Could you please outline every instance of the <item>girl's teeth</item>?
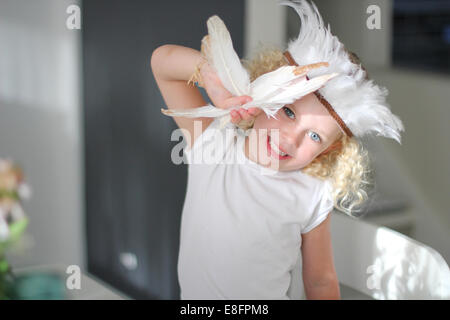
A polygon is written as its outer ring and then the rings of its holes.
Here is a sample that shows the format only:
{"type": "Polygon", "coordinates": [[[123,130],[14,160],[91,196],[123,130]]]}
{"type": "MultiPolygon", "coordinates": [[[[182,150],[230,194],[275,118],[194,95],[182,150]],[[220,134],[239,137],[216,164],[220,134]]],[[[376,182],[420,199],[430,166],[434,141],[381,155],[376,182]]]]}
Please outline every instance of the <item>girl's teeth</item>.
{"type": "Polygon", "coordinates": [[[282,156],[286,156],[287,154],[278,149],[272,142],[270,138],[269,137],[270,141],[270,144],[273,150],[274,150],[279,154],[282,156]]]}

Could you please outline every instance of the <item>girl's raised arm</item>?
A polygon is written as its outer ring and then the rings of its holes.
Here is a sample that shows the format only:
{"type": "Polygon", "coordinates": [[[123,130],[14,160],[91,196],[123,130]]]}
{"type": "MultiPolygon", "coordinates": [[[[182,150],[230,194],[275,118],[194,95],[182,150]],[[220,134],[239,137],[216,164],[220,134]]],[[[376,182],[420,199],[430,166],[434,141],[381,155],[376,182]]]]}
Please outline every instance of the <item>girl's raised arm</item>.
{"type": "MultiPolygon", "coordinates": [[[[235,106],[239,106],[251,101],[251,96],[233,96],[229,91],[225,89],[217,74],[202,56],[200,52],[190,48],[174,45],[163,45],[155,50],[152,55],[151,64],[154,76],[165,101],[169,109],[186,109],[204,106],[207,104],[204,100],[199,90],[193,85],[187,83],[195,73],[201,79],[201,84],[205,89],[214,106],[225,109],[235,106]]],[[[215,119],[206,117],[193,118],[173,117],[179,127],[188,131],[190,137],[186,137],[191,148],[196,139],[209,125],[215,119]],[[201,125],[202,130],[198,130],[194,136],[194,121],[201,121],[201,125]]],[[[242,109],[237,112],[232,112],[232,122],[238,124],[242,121],[247,122],[260,113],[261,110],[257,108],[251,108],[247,111],[242,109]]]]}
{"type": "MultiPolygon", "coordinates": [[[[204,100],[199,90],[194,85],[188,84],[188,81],[195,72],[198,65],[204,60],[199,51],[186,47],[175,45],[163,45],[154,50],[151,59],[151,67],[156,81],[165,102],[168,108],[181,109],[185,109],[204,106],[207,104],[204,100]]],[[[214,119],[205,117],[197,118],[191,118],[173,117],[179,128],[187,130],[191,136],[186,138],[191,148],[196,138],[205,130],[214,119]],[[202,128],[201,132],[196,132],[197,136],[194,136],[194,121],[202,121],[202,128]]]]}

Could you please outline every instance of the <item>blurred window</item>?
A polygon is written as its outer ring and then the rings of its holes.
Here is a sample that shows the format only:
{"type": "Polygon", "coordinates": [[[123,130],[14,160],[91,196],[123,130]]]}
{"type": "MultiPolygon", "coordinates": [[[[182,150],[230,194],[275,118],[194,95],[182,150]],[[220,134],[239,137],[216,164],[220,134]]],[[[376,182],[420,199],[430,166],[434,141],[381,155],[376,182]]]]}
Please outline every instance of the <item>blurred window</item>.
{"type": "Polygon", "coordinates": [[[450,74],[450,0],[394,0],[393,48],[393,64],[396,66],[440,72],[450,74]]]}

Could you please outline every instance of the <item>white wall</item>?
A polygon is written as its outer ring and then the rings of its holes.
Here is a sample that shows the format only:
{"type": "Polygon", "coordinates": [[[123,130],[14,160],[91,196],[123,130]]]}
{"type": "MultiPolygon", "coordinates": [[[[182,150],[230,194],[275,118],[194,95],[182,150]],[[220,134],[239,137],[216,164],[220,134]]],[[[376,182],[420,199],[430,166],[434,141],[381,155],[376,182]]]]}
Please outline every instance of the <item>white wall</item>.
{"type": "Polygon", "coordinates": [[[262,44],[276,47],[281,49],[285,48],[286,42],[286,10],[285,6],[279,6],[276,0],[247,0],[245,4],[245,17],[244,40],[244,58],[250,59],[255,52],[257,52],[262,44]]]}
{"type": "Polygon", "coordinates": [[[363,58],[364,65],[369,68],[384,66],[389,66],[391,62],[391,51],[392,25],[391,21],[392,11],[392,0],[316,0],[315,2],[323,18],[326,25],[330,24],[331,32],[336,35],[346,48],[357,53],[359,57],[363,58]],[[372,5],[377,5],[380,9],[380,20],[381,28],[369,30],[367,27],[367,20],[373,13],[367,13],[367,8],[372,5]]]}
{"type": "Polygon", "coordinates": [[[18,162],[25,171],[25,176],[33,190],[33,197],[23,205],[29,217],[30,223],[27,234],[32,246],[10,257],[13,267],[19,267],[40,264],[76,264],[84,267],[83,243],[82,170],[82,141],[80,131],[80,112],[81,108],[80,83],[80,31],[68,30],[66,26],[67,13],[66,8],[71,4],[78,4],[73,0],[1,0],[0,5],[0,157],[9,157],[18,162]]]}
{"type": "Polygon", "coordinates": [[[394,69],[373,71],[371,76],[391,90],[388,100],[396,112],[403,120],[405,127],[402,146],[398,146],[389,141],[382,141],[383,145],[402,165],[406,174],[411,177],[411,184],[403,186],[405,190],[418,191],[414,201],[419,201],[425,205],[415,216],[416,224],[414,238],[431,246],[441,253],[448,263],[450,263],[450,209],[448,203],[450,192],[450,110],[449,106],[450,96],[450,77],[430,73],[394,69]]]}

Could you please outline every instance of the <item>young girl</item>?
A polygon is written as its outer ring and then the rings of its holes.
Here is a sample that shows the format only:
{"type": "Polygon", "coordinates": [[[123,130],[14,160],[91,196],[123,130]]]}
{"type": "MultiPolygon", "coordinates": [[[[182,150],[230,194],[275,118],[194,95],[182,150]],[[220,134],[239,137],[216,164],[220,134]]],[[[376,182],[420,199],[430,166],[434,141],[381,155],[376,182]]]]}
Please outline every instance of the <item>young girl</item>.
{"type": "MultiPolygon", "coordinates": [[[[356,138],[372,132],[398,140],[403,129],[401,122],[388,108],[384,99],[388,91],[373,84],[355,56],[347,52],[338,39],[325,28],[316,7],[305,1],[288,2],[299,14],[302,24],[298,39],[290,43],[286,52],[272,50],[263,52],[246,65],[252,80],[285,65],[305,65],[320,62],[329,62],[329,68],[313,69],[307,76],[311,78],[323,73],[338,72],[339,76],[331,80],[318,91],[308,94],[279,110],[274,118],[269,118],[258,108],[241,109],[231,111],[232,121],[222,129],[217,119],[206,117],[195,118],[173,117],[178,126],[185,130],[188,144],[184,152],[189,160],[196,151],[215,145],[216,141],[211,138],[219,131],[234,130],[236,139],[230,139],[220,148],[214,149],[219,159],[241,157],[249,160],[243,163],[219,164],[189,164],[187,192],[182,215],[178,273],[182,299],[339,299],[340,295],[330,239],[330,213],[334,207],[349,214],[368,197],[366,193],[368,166],[367,155],[356,138]],[[268,163],[259,157],[261,148],[265,148],[270,157],[268,163]],[[255,131],[264,133],[255,135],[256,145],[249,139],[255,131]],[[274,160],[279,168],[275,171],[269,168],[274,160]],[[262,174],[262,169],[269,170],[271,174],[262,174]],[[271,139],[275,131],[279,139],[271,139]],[[201,124],[201,130],[196,130],[196,124],[201,124]],[[248,131],[238,130],[236,124],[248,131]]],[[[187,82],[193,79],[204,88],[215,107],[225,109],[243,105],[251,101],[251,96],[234,96],[224,88],[214,69],[197,50],[174,45],[164,45],[154,51],[151,62],[153,72],[168,109],[188,109],[207,105],[199,90],[187,82]]]]}

